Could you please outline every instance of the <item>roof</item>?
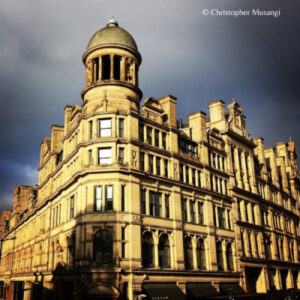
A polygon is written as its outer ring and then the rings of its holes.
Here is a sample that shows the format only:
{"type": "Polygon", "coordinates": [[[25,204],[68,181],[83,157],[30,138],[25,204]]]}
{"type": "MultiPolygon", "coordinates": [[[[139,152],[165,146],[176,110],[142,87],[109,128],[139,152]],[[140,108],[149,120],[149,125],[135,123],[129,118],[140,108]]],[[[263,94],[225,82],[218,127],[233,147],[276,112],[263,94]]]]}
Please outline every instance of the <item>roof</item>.
{"type": "Polygon", "coordinates": [[[118,22],[113,19],[111,19],[107,24],[107,26],[101,29],[94,34],[90,40],[88,44],[87,49],[100,45],[111,44],[115,44],[124,45],[132,48],[136,50],[137,50],[137,46],[135,41],[131,35],[125,30],[123,28],[119,27],[118,22]]]}

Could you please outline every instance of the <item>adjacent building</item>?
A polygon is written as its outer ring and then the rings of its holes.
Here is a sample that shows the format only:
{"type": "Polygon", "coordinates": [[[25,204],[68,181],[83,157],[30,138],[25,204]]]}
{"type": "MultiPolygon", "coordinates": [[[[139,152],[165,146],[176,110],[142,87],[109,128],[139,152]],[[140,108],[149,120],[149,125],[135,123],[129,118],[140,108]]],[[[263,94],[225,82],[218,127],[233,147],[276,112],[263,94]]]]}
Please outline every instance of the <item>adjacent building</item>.
{"type": "Polygon", "coordinates": [[[265,292],[274,289],[299,288],[300,247],[299,226],[300,175],[297,167],[295,145],[293,141],[279,143],[273,148],[265,148],[263,138],[252,139],[246,129],[246,119],[235,99],[226,108],[222,99],[209,103],[209,115],[201,111],[191,113],[186,124],[176,118],[176,97],[168,95],[158,99],[152,97],[144,100],[137,80],[141,58],[134,38],[111,19],[106,26],[93,35],[83,56],[86,80],[82,93],[83,105],[65,106],[64,125],[51,126],[51,136],[44,139],[40,148],[39,182],[36,186],[15,186],[13,211],[4,211],[0,216],[1,243],[0,298],[5,299],[140,299],[190,299],[208,295],[265,292]]]}

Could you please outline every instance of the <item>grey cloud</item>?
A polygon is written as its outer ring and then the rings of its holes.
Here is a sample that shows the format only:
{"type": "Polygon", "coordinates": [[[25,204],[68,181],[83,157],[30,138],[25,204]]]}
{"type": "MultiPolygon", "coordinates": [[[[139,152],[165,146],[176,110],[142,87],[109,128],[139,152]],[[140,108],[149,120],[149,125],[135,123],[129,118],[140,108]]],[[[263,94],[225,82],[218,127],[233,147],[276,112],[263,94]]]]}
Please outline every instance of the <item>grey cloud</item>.
{"type": "Polygon", "coordinates": [[[245,1],[229,0],[225,1],[209,0],[204,1],[158,0],[101,1],[97,0],[79,1],[29,1],[0,1],[0,130],[1,136],[0,159],[11,163],[1,168],[0,185],[0,203],[4,207],[15,183],[35,184],[37,179],[26,176],[24,166],[28,166],[35,171],[38,167],[40,142],[50,134],[50,126],[54,123],[62,124],[63,120],[63,109],[66,104],[81,104],[80,92],[84,82],[84,72],[81,57],[92,34],[103,26],[112,15],[116,17],[120,25],[130,32],[136,40],[143,59],[140,71],[140,84],[145,98],[151,96],[159,97],[169,93],[178,97],[178,116],[184,118],[189,113],[196,110],[208,111],[208,103],[220,97],[228,103],[232,97],[237,97],[247,117],[248,128],[252,136],[263,136],[268,146],[293,134],[296,144],[300,148],[299,125],[299,96],[298,73],[300,61],[299,57],[300,47],[296,29],[300,24],[297,14],[300,4],[277,1],[245,1]],[[203,16],[201,11],[206,8],[233,9],[281,9],[281,15],[278,19],[267,17],[223,17],[203,16]],[[14,163],[22,167],[16,170],[14,163]]]}

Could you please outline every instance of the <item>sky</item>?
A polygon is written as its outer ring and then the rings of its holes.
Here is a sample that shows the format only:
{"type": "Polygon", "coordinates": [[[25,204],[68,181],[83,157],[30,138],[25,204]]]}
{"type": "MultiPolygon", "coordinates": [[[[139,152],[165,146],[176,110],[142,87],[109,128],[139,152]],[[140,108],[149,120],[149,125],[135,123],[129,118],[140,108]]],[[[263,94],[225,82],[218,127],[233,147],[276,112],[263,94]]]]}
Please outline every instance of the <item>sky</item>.
{"type": "Polygon", "coordinates": [[[0,210],[12,208],[14,184],[35,185],[38,181],[38,173],[40,144],[45,136],[49,136],[51,124],[63,124],[64,106],[82,103],[80,93],[84,86],[84,71],[82,57],[89,40],[96,31],[103,27],[113,15],[120,26],[130,32],[136,41],[143,59],[140,67],[139,82],[144,99],[152,96],[157,98],[170,94],[177,96],[177,116],[185,121],[189,113],[201,110],[208,113],[208,103],[220,98],[228,105],[235,97],[247,118],[247,128],[252,137],[263,137],[267,148],[281,141],[288,141],[290,135],[300,149],[300,109],[299,99],[300,41],[299,37],[300,19],[300,2],[292,0],[281,1],[233,0],[84,0],[45,0],[0,0],[0,153],[0,210]],[[280,12],[279,17],[254,15],[254,10],[280,12]],[[229,10],[231,15],[215,15],[229,10]],[[250,15],[233,16],[241,11],[250,15]]]}

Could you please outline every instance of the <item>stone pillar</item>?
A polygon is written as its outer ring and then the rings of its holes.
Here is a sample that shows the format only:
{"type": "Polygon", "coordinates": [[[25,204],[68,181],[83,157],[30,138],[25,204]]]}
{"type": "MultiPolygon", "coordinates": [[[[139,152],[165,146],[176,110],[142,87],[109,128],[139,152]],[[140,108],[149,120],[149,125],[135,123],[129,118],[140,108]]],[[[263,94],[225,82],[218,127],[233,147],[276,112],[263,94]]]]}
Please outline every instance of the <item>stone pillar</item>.
{"type": "Polygon", "coordinates": [[[125,68],[126,58],[122,56],[121,58],[120,69],[120,79],[121,81],[125,81],[126,80],[125,77],[125,68]]]}
{"type": "Polygon", "coordinates": [[[114,71],[114,55],[110,55],[110,80],[113,80],[114,78],[114,73],[113,75],[114,71]]]}
{"type": "Polygon", "coordinates": [[[102,57],[99,57],[99,69],[98,67],[99,76],[98,80],[101,81],[102,79],[102,57]]]}
{"type": "Polygon", "coordinates": [[[227,259],[226,254],[226,241],[223,241],[222,244],[222,249],[223,259],[224,271],[228,271],[227,259]]]}
{"type": "Polygon", "coordinates": [[[247,167],[245,166],[249,166],[248,165],[246,161],[247,157],[244,151],[241,151],[241,160],[243,172],[243,179],[244,185],[246,190],[250,191],[250,189],[248,177],[248,173],[249,171],[247,167]]]}
{"type": "Polygon", "coordinates": [[[277,290],[281,290],[282,289],[282,285],[281,274],[279,269],[276,269],[275,272],[275,285],[277,290]]]}
{"type": "Polygon", "coordinates": [[[250,189],[253,193],[257,193],[257,187],[255,171],[254,163],[254,159],[252,154],[249,154],[248,157],[248,162],[249,174],[250,178],[249,179],[250,189]]]}
{"type": "Polygon", "coordinates": [[[146,215],[150,215],[150,193],[148,189],[146,191],[146,197],[145,201],[146,209],[146,215]]]}
{"type": "MultiPolygon", "coordinates": [[[[198,269],[197,260],[197,250],[196,252],[197,246],[197,240],[195,236],[191,238],[192,245],[193,261],[193,269],[196,270],[198,269]]],[[[196,217],[197,219],[197,215],[196,213],[196,217]]]]}
{"type": "Polygon", "coordinates": [[[245,255],[249,257],[250,255],[250,249],[251,245],[249,245],[249,232],[248,230],[244,230],[243,236],[244,240],[244,247],[245,255]]]}
{"type": "Polygon", "coordinates": [[[24,295],[23,300],[31,300],[31,299],[32,283],[28,281],[25,281],[24,284],[24,295]]]}
{"type": "Polygon", "coordinates": [[[236,171],[236,175],[237,185],[239,188],[243,188],[243,182],[241,176],[241,167],[239,162],[239,158],[238,149],[237,147],[234,147],[234,161],[236,165],[235,167],[236,171]]]}
{"type": "Polygon", "coordinates": [[[240,209],[241,221],[244,221],[245,223],[246,219],[246,210],[247,208],[245,204],[245,201],[241,199],[240,202],[240,209]]]}
{"type": "Polygon", "coordinates": [[[137,82],[136,65],[135,61],[133,61],[132,65],[132,69],[133,77],[132,75],[133,85],[136,85],[137,82]]]}
{"type": "Polygon", "coordinates": [[[256,286],[257,293],[266,293],[269,289],[268,271],[266,267],[262,268],[261,272],[258,278],[256,286]]]}

